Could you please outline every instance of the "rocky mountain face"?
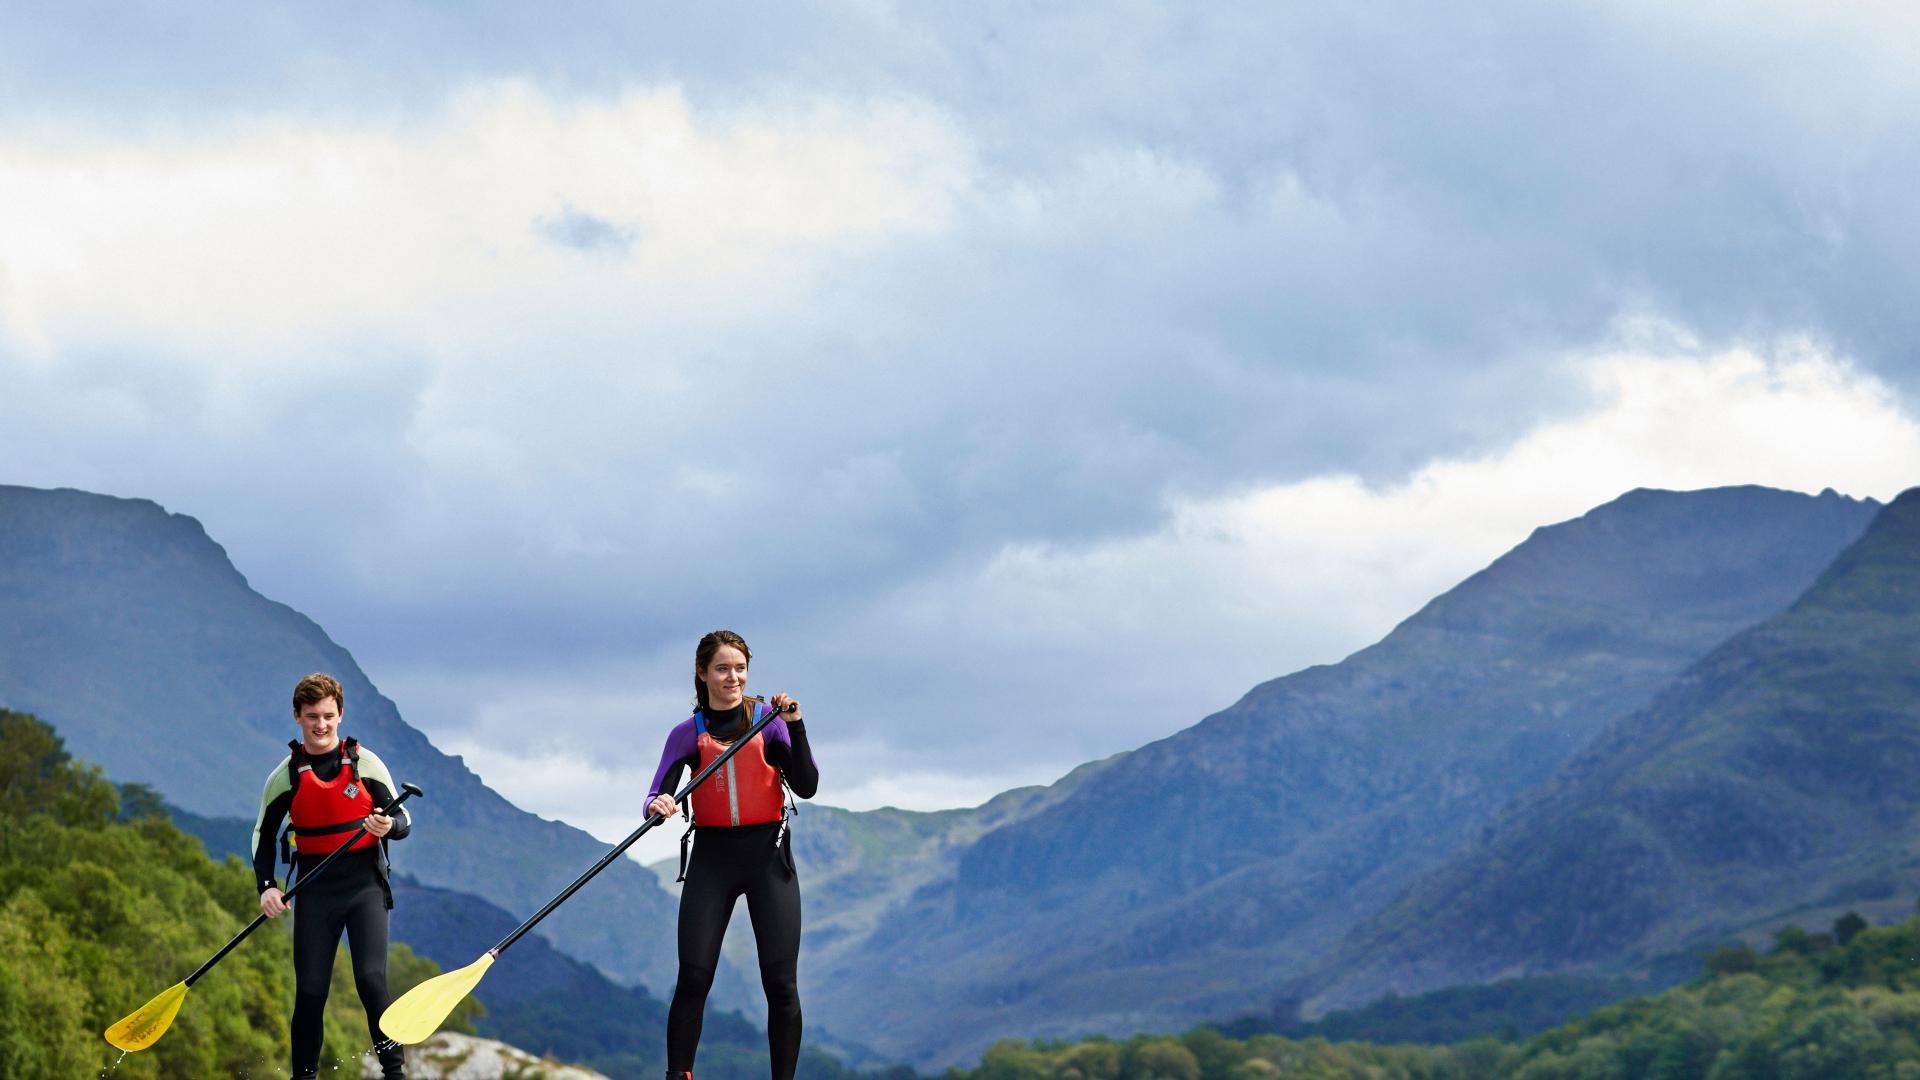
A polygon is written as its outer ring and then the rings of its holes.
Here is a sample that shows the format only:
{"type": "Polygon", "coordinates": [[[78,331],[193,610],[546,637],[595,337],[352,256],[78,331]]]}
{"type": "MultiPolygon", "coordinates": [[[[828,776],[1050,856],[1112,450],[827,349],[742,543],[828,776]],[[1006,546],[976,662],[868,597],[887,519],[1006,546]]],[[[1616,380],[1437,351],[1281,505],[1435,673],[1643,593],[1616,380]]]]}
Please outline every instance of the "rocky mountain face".
{"type": "MultiPolygon", "coordinates": [[[[75,755],[100,763],[118,780],[148,784],[177,806],[201,815],[253,819],[264,778],[295,733],[288,697],[297,679],[314,670],[334,673],[347,691],[345,731],[377,750],[399,778],[418,783],[428,794],[412,808],[420,829],[394,850],[399,869],[425,883],[470,892],[511,912],[531,913],[604,853],[607,846],[580,830],[521,811],[482,783],[458,758],[444,754],[405,722],[345,649],[301,613],[256,594],[197,522],[146,501],[0,485],[0,705],[34,713],[56,726],[75,755]]],[[[555,946],[623,981],[670,989],[674,971],[674,904],[645,869],[622,860],[541,926],[555,946]]]]}
{"type": "Polygon", "coordinates": [[[1878,506],[1828,493],[1815,497],[1745,487],[1693,493],[1635,491],[1576,520],[1545,528],[1354,657],[1259,685],[1232,707],[1168,738],[1110,760],[1063,795],[942,854],[910,895],[886,908],[868,931],[812,944],[802,971],[810,1015],[840,1031],[857,1027],[876,1050],[927,1065],[967,1060],[997,1036],[1057,1037],[1166,1028],[1255,1011],[1337,944],[1354,925],[1469,840],[1511,799],[1544,780],[1609,722],[1646,704],[1662,685],[1734,633],[1785,608],[1864,528],[1878,506]]]}
{"type": "Polygon", "coordinates": [[[1521,973],[1632,969],[1670,953],[1745,935],[1752,938],[1788,921],[1817,925],[1850,908],[1875,917],[1909,913],[1920,884],[1920,641],[1920,488],[1896,499],[1789,609],[1729,639],[1671,682],[1649,705],[1612,725],[1536,790],[1517,800],[1477,839],[1355,930],[1302,987],[1326,1004],[1521,973]]]}

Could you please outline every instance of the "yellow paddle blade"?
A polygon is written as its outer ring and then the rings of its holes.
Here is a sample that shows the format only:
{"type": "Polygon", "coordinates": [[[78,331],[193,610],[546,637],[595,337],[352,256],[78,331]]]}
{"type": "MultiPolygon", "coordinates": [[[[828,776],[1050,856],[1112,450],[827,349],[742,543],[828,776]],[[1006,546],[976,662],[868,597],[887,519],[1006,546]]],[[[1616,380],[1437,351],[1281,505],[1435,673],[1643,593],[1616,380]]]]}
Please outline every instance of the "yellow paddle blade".
{"type": "Polygon", "coordinates": [[[390,1005],[379,1019],[380,1030],[386,1037],[404,1044],[417,1044],[431,1036],[451,1012],[481,980],[494,961],[493,953],[487,953],[466,967],[439,975],[415,986],[390,1005]]]}
{"type": "Polygon", "coordinates": [[[188,985],[184,981],[166,989],[104,1032],[105,1039],[116,1048],[129,1052],[143,1050],[158,1040],[168,1029],[188,992],[188,985]]]}

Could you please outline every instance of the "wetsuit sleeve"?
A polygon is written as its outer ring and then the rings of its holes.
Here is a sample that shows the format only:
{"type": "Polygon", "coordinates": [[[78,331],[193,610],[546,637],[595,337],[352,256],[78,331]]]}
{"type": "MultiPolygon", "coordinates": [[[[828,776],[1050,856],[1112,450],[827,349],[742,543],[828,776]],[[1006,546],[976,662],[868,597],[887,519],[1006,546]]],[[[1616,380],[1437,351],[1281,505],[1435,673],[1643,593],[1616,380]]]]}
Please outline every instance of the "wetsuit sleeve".
{"type": "Polygon", "coordinates": [[[291,805],[293,794],[287,759],[283,758],[268,776],[264,785],[259,809],[253,829],[251,845],[257,892],[278,886],[276,875],[277,863],[275,845],[277,836],[291,805]]]}
{"type": "MultiPolygon", "coordinates": [[[[376,807],[386,806],[394,799],[396,787],[384,762],[374,753],[362,746],[359,751],[358,775],[364,781],[376,807]]],[[[393,827],[383,839],[387,841],[395,841],[406,838],[410,833],[411,821],[407,806],[402,805],[393,817],[393,827]]]]}
{"type": "Polygon", "coordinates": [[[782,772],[791,790],[798,798],[809,799],[816,795],[819,777],[807,737],[804,721],[780,718],[766,726],[768,761],[782,772]]]}
{"type": "Polygon", "coordinates": [[[697,767],[699,762],[697,737],[693,718],[679,724],[669,733],[651,787],[642,806],[650,805],[653,799],[664,792],[671,795],[683,770],[697,767]]]}

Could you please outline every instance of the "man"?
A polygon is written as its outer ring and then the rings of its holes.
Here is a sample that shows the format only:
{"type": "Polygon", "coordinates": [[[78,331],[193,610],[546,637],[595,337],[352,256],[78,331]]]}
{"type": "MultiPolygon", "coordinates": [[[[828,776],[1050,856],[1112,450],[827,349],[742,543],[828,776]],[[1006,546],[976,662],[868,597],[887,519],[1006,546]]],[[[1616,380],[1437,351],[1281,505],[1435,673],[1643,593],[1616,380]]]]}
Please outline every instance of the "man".
{"type": "Polygon", "coordinates": [[[404,805],[393,818],[374,811],[392,803],[396,786],[383,762],[371,751],[338,734],[344,711],[344,691],[334,678],[318,672],[300,680],[292,695],[293,714],[302,738],[289,742],[289,752],[267,777],[253,836],[253,860],[262,913],[274,919],[289,909],[276,879],[275,838],[283,820],[289,820],[295,880],[309,872],[364,825],[366,830],[321,876],[302,888],[293,905],[296,996],[291,1022],[292,1074],[295,1080],[317,1077],[323,1030],[323,1015],[341,930],[347,933],[356,986],[385,1078],[398,1080],[404,1076],[403,1048],[380,1033],[377,1020],[391,1002],[386,985],[388,913],[392,905],[383,845],[408,835],[411,824],[404,805]]]}

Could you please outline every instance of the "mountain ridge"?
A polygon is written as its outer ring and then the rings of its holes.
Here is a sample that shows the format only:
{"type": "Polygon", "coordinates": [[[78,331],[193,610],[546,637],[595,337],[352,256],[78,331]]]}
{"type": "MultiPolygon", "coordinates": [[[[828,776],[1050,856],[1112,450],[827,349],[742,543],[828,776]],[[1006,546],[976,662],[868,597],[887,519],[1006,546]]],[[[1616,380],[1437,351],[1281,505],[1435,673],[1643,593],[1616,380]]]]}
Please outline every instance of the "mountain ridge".
{"type": "Polygon", "coordinates": [[[1902,494],[1784,611],[1731,637],[1674,679],[1650,704],[1611,725],[1546,783],[1514,800],[1475,841],[1354,930],[1322,968],[1304,978],[1302,991],[1323,1005],[1362,1000],[1386,989],[1407,994],[1439,983],[1528,974],[1624,970],[1658,955],[1762,931],[1789,918],[1851,902],[1870,915],[1920,887],[1919,801],[1901,794],[1920,759],[1920,680],[1911,667],[1920,650],[1920,488],[1902,494]]]}

